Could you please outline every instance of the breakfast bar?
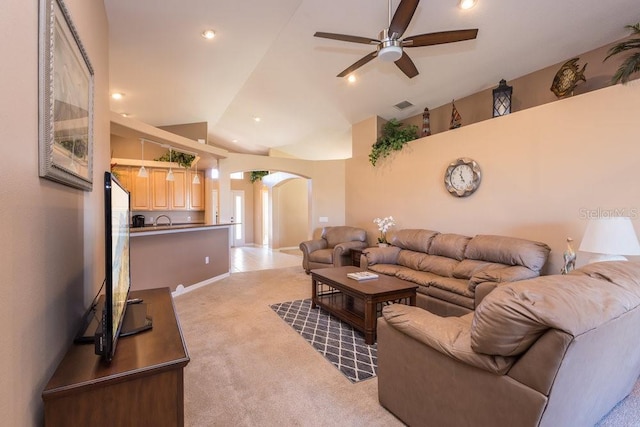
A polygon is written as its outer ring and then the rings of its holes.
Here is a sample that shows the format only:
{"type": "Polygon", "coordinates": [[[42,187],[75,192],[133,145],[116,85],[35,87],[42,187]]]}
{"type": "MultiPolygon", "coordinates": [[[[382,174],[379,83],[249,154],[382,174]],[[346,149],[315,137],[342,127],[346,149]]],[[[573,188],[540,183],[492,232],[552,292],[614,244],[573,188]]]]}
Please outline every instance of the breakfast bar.
{"type": "Polygon", "coordinates": [[[168,287],[174,292],[179,292],[183,289],[213,279],[227,276],[230,271],[230,229],[235,223],[206,225],[202,224],[182,224],[167,226],[155,226],[131,228],[130,240],[131,254],[131,270],[132,290],[146,289],[146,286],[159,287],[168,287]]]}

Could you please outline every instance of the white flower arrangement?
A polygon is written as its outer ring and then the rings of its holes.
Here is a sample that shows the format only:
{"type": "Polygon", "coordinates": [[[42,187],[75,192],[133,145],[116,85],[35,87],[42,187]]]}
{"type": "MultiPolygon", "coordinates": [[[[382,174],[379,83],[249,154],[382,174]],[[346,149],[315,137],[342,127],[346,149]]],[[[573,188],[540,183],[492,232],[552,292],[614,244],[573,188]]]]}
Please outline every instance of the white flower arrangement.
{"type": "Polygon", "coordinates": [[[381,235],[378,239],[379,243],[387,244],[388,243],[386,239],[386,234],[389,229],[395,225],[395,222],[392,216],[389,216],[384,218],[376,218],[372,221],[378,226],[378,230],[380,231],[381,235]]]}

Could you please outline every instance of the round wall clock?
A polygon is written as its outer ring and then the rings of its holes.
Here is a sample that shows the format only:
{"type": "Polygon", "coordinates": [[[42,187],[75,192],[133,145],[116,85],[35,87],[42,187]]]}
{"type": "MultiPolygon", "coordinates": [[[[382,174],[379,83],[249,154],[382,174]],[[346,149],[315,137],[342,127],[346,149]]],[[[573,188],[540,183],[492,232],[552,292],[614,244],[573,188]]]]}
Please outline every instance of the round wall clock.
{"type": "Polygon", "coordinates": [[[481,179],[481,171],[478,163],[471,159],[467,158],[460,158],[450,164],[445,172],[444,181],[446,189],[453,195],[459,197],[465,197],[474,193],[479,186],[481,179]]]}

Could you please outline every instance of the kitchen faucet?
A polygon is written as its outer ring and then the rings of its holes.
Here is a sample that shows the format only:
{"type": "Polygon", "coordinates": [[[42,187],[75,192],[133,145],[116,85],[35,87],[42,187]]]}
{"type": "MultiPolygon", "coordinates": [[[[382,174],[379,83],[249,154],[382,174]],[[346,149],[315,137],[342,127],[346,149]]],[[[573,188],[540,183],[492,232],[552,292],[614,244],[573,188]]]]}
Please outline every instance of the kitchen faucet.
{"type": "Polygon", "coordinates": [[[162,217],[164,217],[169,220],[169,226],[172,226],[172,221],[170,217],[166,215],[162,214],[164,215],[161,215],[157,216],[154,222],[154,226],[157,226],[158,224],[158,220],[162,217]]]}

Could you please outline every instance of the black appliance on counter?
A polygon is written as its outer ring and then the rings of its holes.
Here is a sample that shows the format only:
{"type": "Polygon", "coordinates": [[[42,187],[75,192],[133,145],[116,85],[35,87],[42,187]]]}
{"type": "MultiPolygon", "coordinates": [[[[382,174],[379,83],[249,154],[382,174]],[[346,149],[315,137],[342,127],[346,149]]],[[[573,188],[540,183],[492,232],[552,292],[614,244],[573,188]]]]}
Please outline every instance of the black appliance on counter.
{"type": "Polygon", "coordinates": [[[132,226],[135,228],[144,227],[145,225],[145,216],[143,215],[134,215],[132,218],[132,226]]]}

